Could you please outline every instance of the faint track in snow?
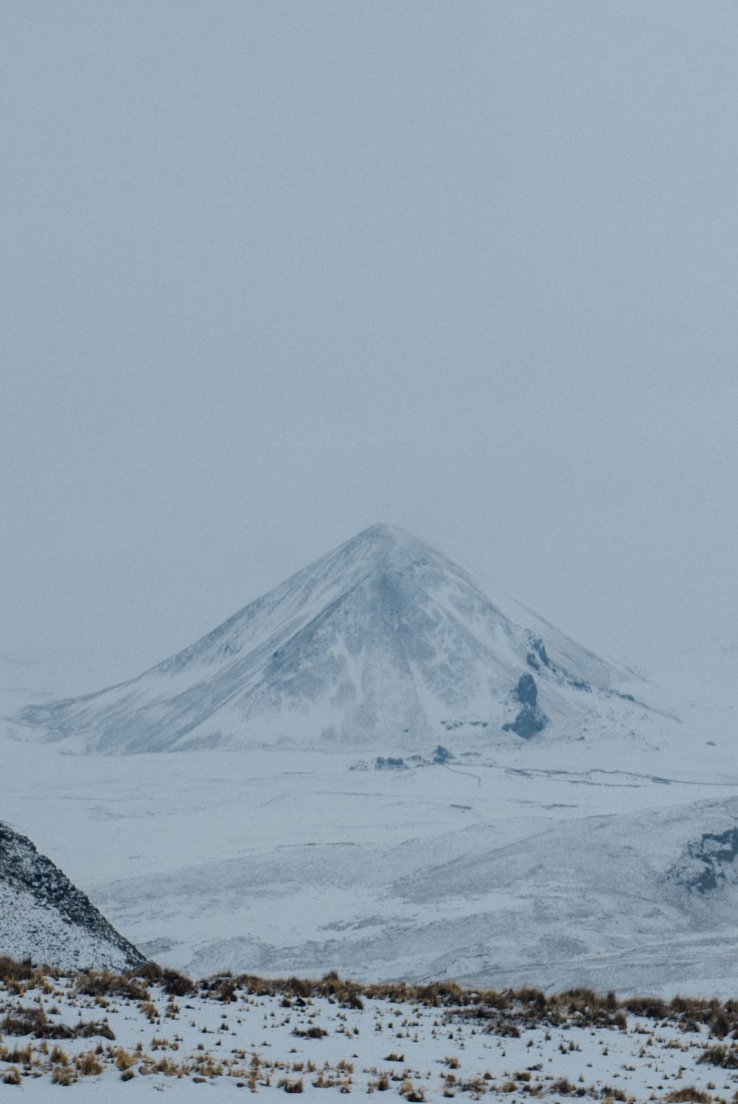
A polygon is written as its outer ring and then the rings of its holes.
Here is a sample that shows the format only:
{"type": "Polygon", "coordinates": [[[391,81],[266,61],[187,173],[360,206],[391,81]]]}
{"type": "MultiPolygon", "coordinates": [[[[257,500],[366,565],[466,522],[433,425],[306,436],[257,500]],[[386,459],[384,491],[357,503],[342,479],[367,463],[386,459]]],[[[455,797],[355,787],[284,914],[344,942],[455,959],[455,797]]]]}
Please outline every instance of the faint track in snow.
{"type": "Polygon", "coordinates": [[[481,776],[472,773],[448,766],[448,764],[443,764],[444,769],[456,774],[474,779],[476,780],[478,789],[482,789],[482,781],[481,776]]]}
{"type": "Polygon", "coordinates": [[[738,779],[730,781],[707,781],[673,778],[628,771],[609,770],[598,768],[582,772],[555,769],[508,767],[502,766],[498,768],[506,773],[526,777],[544,777],[568,780],[575,784],[583,784],[608,786],[626,786],[630,787],[645,783],[660,785],[678,785],[696,787],[712,787],[735,788],[738,784],[738,779]],[[611,776],[635,780],[631,782],[597,782],[594,777],[599,775],[611,776]]]}

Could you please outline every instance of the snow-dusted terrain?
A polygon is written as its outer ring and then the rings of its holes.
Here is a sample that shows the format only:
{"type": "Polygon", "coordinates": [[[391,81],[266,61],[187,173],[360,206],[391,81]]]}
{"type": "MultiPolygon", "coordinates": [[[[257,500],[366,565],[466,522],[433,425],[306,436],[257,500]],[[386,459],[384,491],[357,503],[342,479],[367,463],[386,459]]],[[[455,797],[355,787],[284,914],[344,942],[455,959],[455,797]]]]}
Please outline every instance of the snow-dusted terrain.
{"type": "MultiPolygon", "coordinates": [[[[423,696],[423,724],[408,733],[375,729],[362,745],[323,739],[316,726],[308,739],[263,746],[224,738],[220,746],[123,755],[77,754],[79,746],[99,747],[93,727],[75,737],[73,717],[86,726],[104,702],[129,705],[138,683],[45,712],[71,735],[47,743],[27,724],[7,723],[0,731],[1,752],[15,783],[4,791],[2,817],[52,855],[120,930],[150,957],[198,976],[222,969],[318,975],[332,969],[361,979],[454,977],[474,985],[534,984],[550,991],[584,983],[603,990],[734,994],[738,987],[736,916],[738,905],[738,761],[733,691],[738,678],[736,654],[717,650],[709,656],[663,657],[651,683],[626,687],[634,702],[613,694],[622,666],[599,661],[524,611],[491,615],[462,572],[452,587],[446,562],[425,551],[418,567],[415,543],[371,529],[358,544],[399,550],[407,577],[427,580],[414,594],[433,594],[432,623],[449,626],[466,596],[463,623],[478,642],[486,624],[497,649],[491,669],[505,693],[489,700],[489,713],[432,713],[439,703],[427,689],[435,660],[414,661],[404,689],[423,696]],[[526,672],[533,676],[546,727],[526,738],[502,727],[526,708],[517,687],[526,672]],[[449,604],[438,611],[437,569],[449,604]],[[544,644],[528,663],[529,633],[544,644]]],[[[299,663],[325,671],[313,628],[293,628],[289,652],[302,632],[299,663]]],[[[192,675],[185,652],[180,672],[157,668],[138,681],[149,688],[192,675]]],[[[310,726],[326,704],[318,694],[313,715],[309,695],[303,699],[310,726]]],[[[294,580],[276,593],[297,603],[294,580]]],[[[411,605],[392,631],[402,641],[411,605]]],[[[209,666],[195,648],[199,683],[209,666]]],[[[309,609],[326,609],[327,595],[320,592],[309,609]]],[[[147,706],[136,716],[149,737],[147,706]]],[[[224,639],[207,637],[213,658],[224,639]]],[[[247,611],[230,622],[241,631],[247,611]]],[[[375,639],[370,668],[382,649],[375,639]]],[[[334,625],[335,609],[321,623],[334,625]]],[[[328,577],[312,568],[309,579],[328,577]]]]}
{"type": "Polygon", "coordinates": [[[201,640],[132,681],[80,699],[29,706],[18,718],[75,748],[104,752],[140,752],[222,746],[392,747],[419,752],[444,736],[454,744],[480,734],[485,745],[507,732],[515,738],[531,738],[541,733],[569,739],[604,729],[610,734],[636,728],[644,710],[621,686],[629,677],[513,602],[506,614],[467,573],[413,536],[380,524],[359,534],[238,613],[201,640]]]}
{"type": "Polygon", "coordinates": [[[189,987],[184,978],[45,977],[39,974],[0,983],[0,1090],[31,1100],[57,1099],[60,1086],[73,1086],[74,1100],[136,1101],[164,1091],[174,1100],[244,1098],[244,1092],[269,1099],[293,1093],[327,1102],[351,1094],[383,1093],[411,1102],[447,1099],[505,1101],[542,1097],[549,1100],[693,1102],[697,1104],[734,1100],[738,1082],[738,1050],[730,1036],[735,1027],[735,1007],[706,1002],[639,1000],[622,1005],[581,990],[552,1001],[532,990],[519,993],[467,992],[451,987],[415,992],[396,988],[365,991],[332,978],[316,984],[287,981],[271,988],[257,979],[214,978],[205,986],[189,987]]]}
{"type": "Polygon", "coordinates": [[[140,964],[144,957],[111,926],[91,903],[48,858],[40,854],[30,840],[0,822],[0,954],[22,959],[26,957],[60,968],[106,967],[121,970],[140,964]]]}
{"type": "Polygon", "coordinates": [[[24,775],[47,781],[54,792],[47,803],[22,793],[5,800],[16,821],[36,822],[38,839],[55,839],[55,852],[111,920],[149,956],[199,975],[223,968],[314,974],[335,968],[363,979],[406,977],[419,980],[447,976],[484,984],[535,983],[547,989],[587,983],[603,989],[731,993],[738,984],[735,919],[738,891],[730,841],[738,816],[735,776],[693,763],[668,776],[656,774],[657,756],[644,753],[627,769],[611,760],[598,768],[575,760],[531,764],[529,747],[516,756],[399,770],[352,771],[349,757],[317,753],[255,752],[100,759],[55,755],[43,776],[34,745],[16,744],[10,748],[24,775]],[[713,888],[701,888],[711,870],[715,875],[713,888]]]}
{"type": "Polygon", "coordinates": [[[732,660],[728,656],[710,702],[693,697],[686,674],[678,673],[685,723],[672,725],[660,744],[634,738],[547,744],[533,741],[465,754],[459,744],[453,761],[377,770],[374,756],[289,749],[190,752],[108,757],[63,754],[62,747],[12,739],[13,726],[6,727],[2,755],[13,767],[14,785],[4,793],[4,816],[54,857],[125,935],[159,960],[198,975],[222,968],[315,974],[334,968],[363,978],[451,976],[493,984],[532,982],[548,988],[588,982],[602,989],[719,992],[727,996],[738,987],[734,914],[738,903],[731,833],[737,823],[738,770],[728,674],[732,660]]]}

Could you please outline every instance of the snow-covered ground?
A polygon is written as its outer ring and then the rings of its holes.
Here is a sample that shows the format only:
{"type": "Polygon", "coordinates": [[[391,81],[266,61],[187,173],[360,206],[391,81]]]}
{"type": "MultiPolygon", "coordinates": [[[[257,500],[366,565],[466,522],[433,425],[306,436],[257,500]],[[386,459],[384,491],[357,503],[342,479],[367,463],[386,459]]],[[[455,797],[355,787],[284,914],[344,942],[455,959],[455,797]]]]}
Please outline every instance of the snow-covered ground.
{"type": "MultiPolygon", "coordinates": [[[[40,693],[26,695],[35,708],[0,726],[0,752],[10,784],[4,788],[0,818],[33,839],[95,903],[119,931],[158,961],[200,976],[222,969],[318,975],[334,969],[363,980],[454,978],[473,985],[533,984],[551,991],[584,984],[600,989],[734,993],[738,988],[735,921],[738,898],[738,748],[733,695],[738,669],[737,649],[716,646],[711,656],[654,657],[655,675],[641,679],[629,664],[601,660],[522,606],[492,601],[468,573],[403,532],[378,526],[363,532],[243,610],[196,644],[128,683],[82,698],[42,705],[40,693]]],[[[16,692],[0,705],[9,714],[20,704],[16,692]]]]}
{"type": "Polygon", "coordinates": [[[254,980],[234,985],[225,979],[208,991],[166,993],[160,985],[128,981],[121,993],[110,976],[43,978],[0,984],[0,1084],[10,1100],[10,1084],[22,1100],[56,1099],[60,1085],[74,1085],[74,1099],[114,1102],[147,1098],[155,1091],[169,1093],[173,1100],[243,1098],[247,1092],[269,1098],[291,1092],[326,1102],[348,1094],[383,1092],[412,1102],[447,1099],[505,1101],[541,1096],[549,1100],[654,1101],[693,1101],[697,1104],[732,1100],[738,1087],[738,1051],[730,1038],[736,1011],[715,1006],[662,1008],[654,1002],[629,1009],[579,993],[556,1003],[539,1001],[533,992],[516,997],[454,991],[439,994],[361,993],[337,982],[315,989],[287,984],[270,993],[254,980]]]}
{"type": "Polygon", "coordinates": [[[402,976],[419,980],[448,976],[476,984],[535,984],[550,990],[581,983],[616,990],[734,994],[738,987],[735,922],[738,870],[718,840],[738,826],[738,761],[732,695],[738,661],[731,652],[673,663],[650,693],[657,704],[683,718],[664,723],[664,736],[613,738],[605,732],[577,742],[495,740],[449,731],[446,742],[455,760],[394,771],[375,769],[373,754],[300,750],[197,751],[110,757],[65,755],[61,746],[13,738],[23,730],[4,726],[0,751],[13,784],[5,788],[0,812],[4,820],[31,837],[91,898],[118,930],[158,960],[199,976],[222,968],[317,975],[332,969],[367,980],[402,976]],[[696,887],[705,871],[715,874],[715,887],[703,893],[696,887]]]}

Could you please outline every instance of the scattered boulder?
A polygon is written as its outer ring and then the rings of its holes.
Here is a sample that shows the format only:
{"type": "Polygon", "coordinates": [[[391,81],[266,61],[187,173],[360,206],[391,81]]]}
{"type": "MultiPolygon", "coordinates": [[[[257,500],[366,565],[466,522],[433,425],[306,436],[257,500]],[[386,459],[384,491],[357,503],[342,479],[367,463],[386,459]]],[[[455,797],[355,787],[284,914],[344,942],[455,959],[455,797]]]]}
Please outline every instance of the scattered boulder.
{"type": "Polygon", "coordinates": [[[432,759],[435,764],[443,765],[451,761],[455,758],[451,752],[440,744],[436,748],[433,754],[432,759]]]}
{"type": "Polygon", "coordinates": [[[407,770],[408,766],[403,758],[389,757],[384,757],[380,756],[375,759],[375,770],[407,770]]]}

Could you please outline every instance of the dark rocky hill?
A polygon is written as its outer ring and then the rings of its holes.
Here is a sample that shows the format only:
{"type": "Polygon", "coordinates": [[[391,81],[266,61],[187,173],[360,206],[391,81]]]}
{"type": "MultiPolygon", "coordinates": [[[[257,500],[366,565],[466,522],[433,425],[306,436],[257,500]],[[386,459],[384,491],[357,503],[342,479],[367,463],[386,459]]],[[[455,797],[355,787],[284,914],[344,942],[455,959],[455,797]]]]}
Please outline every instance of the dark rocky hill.
{"type": "Polygon", "coordinates": [[[40,853],[29,839],[0,822],[0,953],[16,958],[30,958],[35,962],[62,968],[106,967],[122,970],[144,962],[144,956],[109,923],[84,893],[75,886],[50,859],[40,853]]]}

